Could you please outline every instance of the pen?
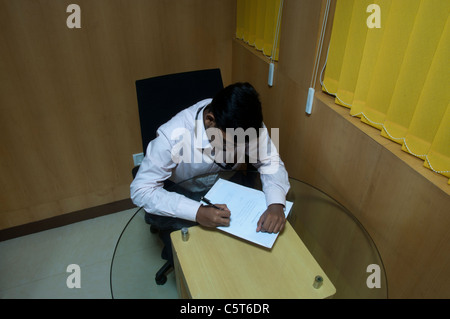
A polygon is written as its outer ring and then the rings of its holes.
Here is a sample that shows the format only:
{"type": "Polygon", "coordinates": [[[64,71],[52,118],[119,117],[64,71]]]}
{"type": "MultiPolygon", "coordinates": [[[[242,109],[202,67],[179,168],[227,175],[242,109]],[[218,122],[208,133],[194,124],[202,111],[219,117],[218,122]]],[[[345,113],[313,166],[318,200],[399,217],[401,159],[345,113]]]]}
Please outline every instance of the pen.
{"type": "Polygon", "coordinates": [[[214,208],[219,210],[223,210],[224,209],[220,208],[217,206],[213,204],[212,204],[210,200],[203,196],[201,197],[201,201],[203,201],[214,208]]]}

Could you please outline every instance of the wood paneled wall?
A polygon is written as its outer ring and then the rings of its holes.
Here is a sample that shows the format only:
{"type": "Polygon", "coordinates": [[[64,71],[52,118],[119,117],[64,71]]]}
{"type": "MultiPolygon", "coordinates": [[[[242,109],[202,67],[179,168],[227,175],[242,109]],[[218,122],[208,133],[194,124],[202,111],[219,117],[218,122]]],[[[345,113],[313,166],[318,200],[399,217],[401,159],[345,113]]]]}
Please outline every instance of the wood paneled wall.
{"type": "Polygon", "coordinates": [[[129,185],[131,181],[132,154],[142,152],[136,95],[134,80],[165,74],[208,68],[221,68],[225,85],[231,82],[231,40],[235,31],[235,0],[179,0],[175,1],[155,0],[0,0],[0,230],[99,205],[129,198],[129,185]],[[66,7],[73,2],[81,7],[81,29],[68,29],[66,7]]]}
{"type": "MultiPolygon", "coordinates": [[[[348,208],[364,226],[378,247],[386,270],[390,298],[450,298],[450,221],[450,192],[446,179],[421,167],[420,161],[402,152],[399,146],[381,137],[380,132],[349,116],[348,110],[334,105],[334,99],[320,92],[320,86],[316,87],[312,116],[305,114],[305,104],[313,67],[315,50],[320,30],[320,15],[323,11],[325,1],[307,0],[303,1],[285,0],[281,30],[280,57],[275,73],[274,85],[270,88],[267,84],[268,63],[239,42],[233,41],[233,81],[248,81],[254,84],[261,96],[265,121],[268,127],[280,128],[280,152],[290,176],[304,181],[322,190],[348,208]]],[[[316,231],[325,241],[329,240],[330,232],[324,227],[316,231]]],[[[348,250],[345,245],[337,245],[344,263],[348,250]]],[[[345,242],[345,238],[335,238],[336,242],[345,242]]],[[[371,252],[360,251],[362,258],[371,252]]],[[[330,221],[325,220],[318,224],[325,224],[330,221]]],[[[344,227],[340,223],[334,227],[344,227]]],[[[355,267],[348,261],[349,267],[355,267]]]]}

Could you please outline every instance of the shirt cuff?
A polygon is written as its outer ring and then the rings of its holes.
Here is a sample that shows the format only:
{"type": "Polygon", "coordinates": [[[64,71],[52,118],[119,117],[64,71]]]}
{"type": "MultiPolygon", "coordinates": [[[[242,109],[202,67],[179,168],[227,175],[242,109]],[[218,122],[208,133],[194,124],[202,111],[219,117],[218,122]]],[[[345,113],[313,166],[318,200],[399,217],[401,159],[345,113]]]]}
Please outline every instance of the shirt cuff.
{"type": "Polygon", "coordinates": [[[265,193],[267,207],[268,206],[272,204],[281,204],[285,206],[286,206],[286,196],[283,190],[280,189],[276,187],[272,187],[264,191],[266,192],[265,193]]]}
{"type": "Polygon", "coordinates": [[[196,217],[198,210],[201,205],[201,203],[194,200],[192,200],[184,196],[183,195],[180,199],[178,204],[176,217],[187,220],[195,222],[196,221],[196,217]]]}

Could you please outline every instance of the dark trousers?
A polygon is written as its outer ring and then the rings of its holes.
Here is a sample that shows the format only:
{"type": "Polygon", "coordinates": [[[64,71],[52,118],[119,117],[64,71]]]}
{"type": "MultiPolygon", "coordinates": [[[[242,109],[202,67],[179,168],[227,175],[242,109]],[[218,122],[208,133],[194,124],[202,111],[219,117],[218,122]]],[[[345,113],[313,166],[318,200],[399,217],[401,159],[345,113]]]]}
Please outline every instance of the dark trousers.
{"type": "Polygon", "coordinates": [[[171,262],[173,266],[173,258],[171,241],[170,236],[171,233],[184,227],[189,227],[193,226],[198,225],[198,223],[176,218],[154,215],[155,214],[145,213],[145,219],[146,223],[151,225],[158,230],[159,237],[162,241],[164,247],[163,248],[161,256],[164,259],[171,262]]]}
{"type": "MultiPolygon", "coordinates": [[[[157,230],[160,238],[163,244],[163,248],[161,256],[163,259],[169,261],[173,266],[173,259],[172,246],[170,236],[171,233],[184,227],[191,227],[199,224],[198,223],[178,218],[157,215],[146,212],[145,215],[145,222],[150,225],[157,230]]],[[[164,183],[164,188],[170,191],[178,192],[186,195],[187,190],[183,189],[177,189],[180,187],[167,179],[164,183]]],[[[205,194],[203,192],[198,194],[189,194],[189,197],[194,199],[198,197],[197,201],[201,199],[199,198],[205,194]]]]}

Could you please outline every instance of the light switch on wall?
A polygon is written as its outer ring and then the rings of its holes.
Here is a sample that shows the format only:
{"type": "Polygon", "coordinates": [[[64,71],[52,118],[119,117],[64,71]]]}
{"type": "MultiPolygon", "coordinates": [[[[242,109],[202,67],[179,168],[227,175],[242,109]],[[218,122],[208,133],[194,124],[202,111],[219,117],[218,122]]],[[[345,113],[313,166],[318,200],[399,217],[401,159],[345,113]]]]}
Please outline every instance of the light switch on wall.
{"type": "Polygon", "coordinates": [[[144,154],[142,153],[136,153],[138,154],[133,154],[133,158],[134,166],[136,166],[140,165],[144,157],[144,154]]]}

